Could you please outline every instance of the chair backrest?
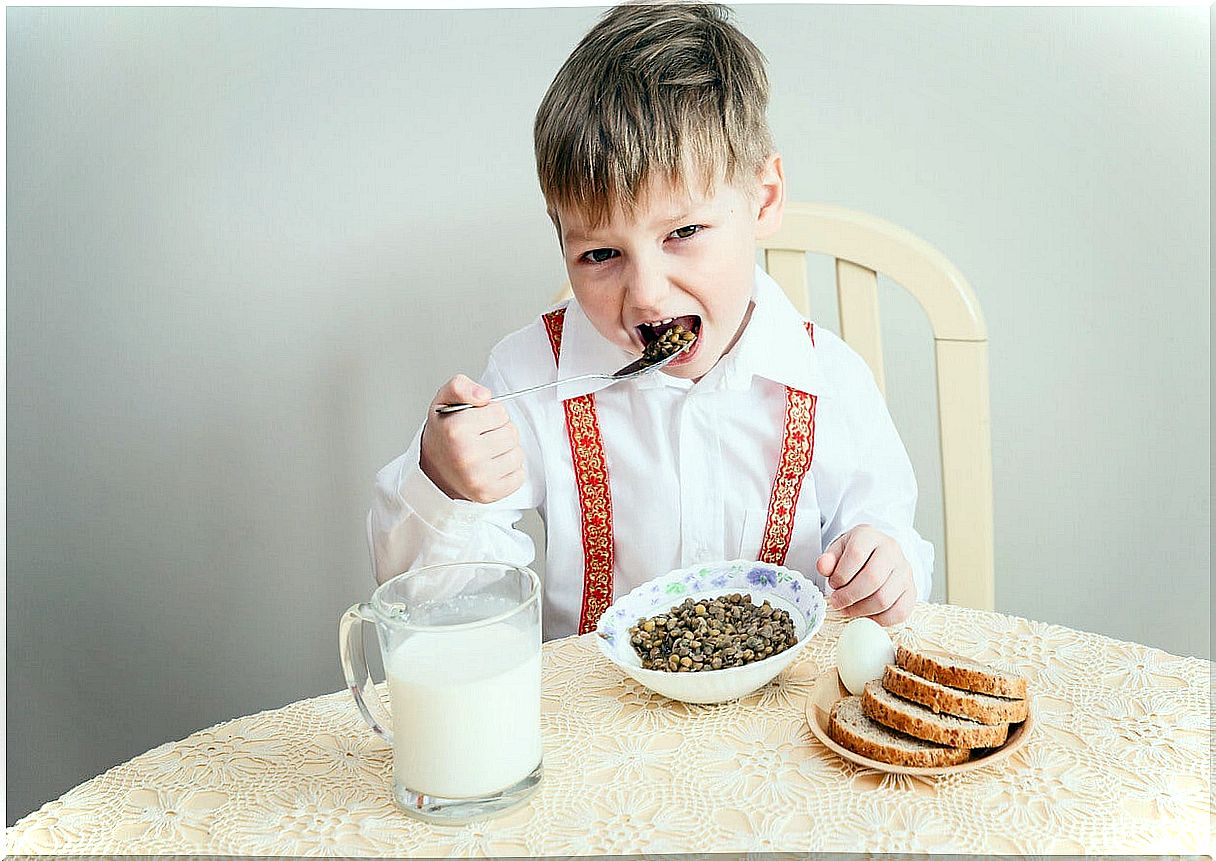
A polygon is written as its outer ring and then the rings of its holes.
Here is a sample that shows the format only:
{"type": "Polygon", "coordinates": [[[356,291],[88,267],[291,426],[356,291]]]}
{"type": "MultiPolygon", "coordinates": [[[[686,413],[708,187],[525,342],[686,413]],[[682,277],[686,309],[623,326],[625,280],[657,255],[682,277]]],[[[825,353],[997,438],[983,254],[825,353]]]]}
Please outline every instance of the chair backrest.
{"type": "Polygon", "coordinates": [[[939,251],[909,232],[874,216],[829,205],[787,202],[781,231],[761,243],[765,253],[765,267],[802,313],[810,317],[806,252],[834,257],[841,337],[868,362],[881,391],[885,388],[878,310],[877,277],[879,272],[910,292],[925,310],[932,329],[935,345],[944,517],[946,600],[953,604],[991,610],[994,606],[994,564],[990,426],[986,328],[976,298],[964,277],[939,251]]]}
{"type": "Polygon", "coordinates": [[[910,292],[924,309],[931,324],[935,345],[943,497],[946,600],[951,604],[994,610],[994,563],[990,427],[986,329],[976,298],[962,274],[937,250],[908,231],[873,216],[830,205],[786,202],[782,230],[762,243],[766,268],[802,314],[810,316],[806,253],[818,253],[834,258],[841,336],[869,365],[881,391],[885,391],[877,296],[877,277],[879,272],[910,292]]]}

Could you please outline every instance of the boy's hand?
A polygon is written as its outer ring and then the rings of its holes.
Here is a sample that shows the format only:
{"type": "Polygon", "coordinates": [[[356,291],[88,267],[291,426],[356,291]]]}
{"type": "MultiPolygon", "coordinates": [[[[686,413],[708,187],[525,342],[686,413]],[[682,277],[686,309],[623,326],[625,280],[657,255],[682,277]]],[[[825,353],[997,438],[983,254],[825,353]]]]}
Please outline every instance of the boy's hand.
{"type": "Polygon", "coordinates": [[[492,392],[463,375],[457,375],[441,387],[431,405],[421,439],[420,466],[429,479],[450,498],[482,503],[494,502],[506,497],[522,486],[525,478],[524,455],[519,445],[519,435],[502,404],[487,404],[492,392]],[[479,407],[445,415],[435,413],[436,406],[453,403],[473,403],[479,407]]]}
{"type": "Polygon", "coordinates": [[[846,531],[831,542],[815,564],[820,574],[828,578],[828,584],[834,591],[828,600],[829,606],[851,617],[867,616],[886,627],[908,619],[917,600],[911,567],[896,541],[873,527],[863,524],[846,531]]]}

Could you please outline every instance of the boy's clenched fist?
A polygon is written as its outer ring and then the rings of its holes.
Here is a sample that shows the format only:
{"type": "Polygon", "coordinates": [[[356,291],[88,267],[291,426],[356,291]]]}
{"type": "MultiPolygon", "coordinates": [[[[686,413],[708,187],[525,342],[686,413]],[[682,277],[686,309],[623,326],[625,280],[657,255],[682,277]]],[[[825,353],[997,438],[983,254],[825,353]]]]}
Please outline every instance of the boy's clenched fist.
{"type": "Polygon", "coordinates": [[[420,466],[429,479],[450,498],[482,503],[494,502],[506,497],[522,486],[525,478],[524,455],[519,445],[519,434],[502,404],[488,404],[491,392],[464,375],[457,375],[440,388],[431,404],[421,440],[420,466]],[[469,403],[479,407],[445,415],[435,413],[436,406],[453,403],[469,403]]]}

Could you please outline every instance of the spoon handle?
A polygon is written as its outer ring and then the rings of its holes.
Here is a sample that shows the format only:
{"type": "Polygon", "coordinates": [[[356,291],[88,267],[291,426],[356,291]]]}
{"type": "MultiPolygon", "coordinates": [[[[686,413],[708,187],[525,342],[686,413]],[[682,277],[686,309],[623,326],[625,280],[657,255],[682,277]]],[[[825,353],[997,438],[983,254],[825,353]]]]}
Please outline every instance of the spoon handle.
{"type": "MultiPolygon", "coordinates": [[[[676,351],[656,362],[643,356],[613,374],[591,373],[545,383],[490,397],[490,403],[506,400],[561,384],[593,379],[608,379],[616,381],[630,379],[644,373],[648,373],[662,369],[689,348],[690,344],[686,343],[676,351]]],[[[478,406],[465,403],[442,405],[436,408],[438,414],[451,414],[478,406]]]]}
{"type": "MultiPolygon", "coordinates": [[[[575,382],[590,379],[598,379],[611,378],[613,375],[593,373],[560,380],[552,381],[491,397],[488,403],[504,401],[526,394],[552,387],[564,383],[575,382]]],[[[476,405],[464,403],[440,405],[435,411],[440,414],[449,414],[484,405],[476,405]]]]}

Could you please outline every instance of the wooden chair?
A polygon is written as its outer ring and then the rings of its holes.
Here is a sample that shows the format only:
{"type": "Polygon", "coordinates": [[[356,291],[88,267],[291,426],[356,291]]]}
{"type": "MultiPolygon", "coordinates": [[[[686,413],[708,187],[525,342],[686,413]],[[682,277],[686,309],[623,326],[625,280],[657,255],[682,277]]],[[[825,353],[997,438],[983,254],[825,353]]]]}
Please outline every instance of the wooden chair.
{"type": "MultiPolygon", "coordinates": [[[[806,253],[817,253],[834,257],[841,337],[864,358],[885,395],[885,385],[877,299],[877,277],[879,272],[913,294],[925,311],[932,327],[935,347],[943,494],[946,600],[951,604],[994,610],[994,567],[991,456],[986,326],[974,294],[962,274],[939,251],[906,230],[874,216],[830,205],[787,202],[781,231],[760,244],[765,253],[765,267],[802,314],[810,316],[806,253]]],[[[570,296],[568,284],[561,298],[570,296]]]]}
{"type": "Polygon", "coordinates": [[[935,346],[943,497],[946,600],[951,604],[994,610],[994,564],[990,426],[986,328],[976,297],[962,274],[937,249],[900,227],[870,215],[830,205],[787,202],[781,231],[761,244],[765,252],[765,267],[803,314],[809,316],[806,252],[834,257],[841,337],[866,360],[881,391],[885,391],[877,296],[877,276],[879,272],[910,292],[924,309],[931,325],[935,346]]]}

